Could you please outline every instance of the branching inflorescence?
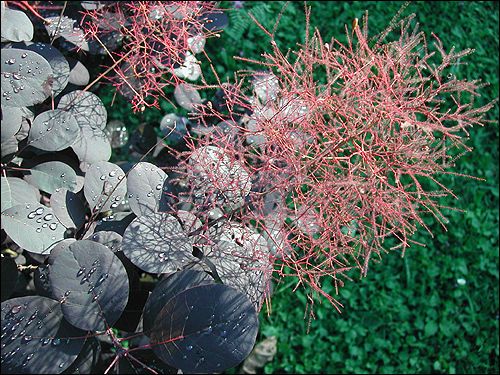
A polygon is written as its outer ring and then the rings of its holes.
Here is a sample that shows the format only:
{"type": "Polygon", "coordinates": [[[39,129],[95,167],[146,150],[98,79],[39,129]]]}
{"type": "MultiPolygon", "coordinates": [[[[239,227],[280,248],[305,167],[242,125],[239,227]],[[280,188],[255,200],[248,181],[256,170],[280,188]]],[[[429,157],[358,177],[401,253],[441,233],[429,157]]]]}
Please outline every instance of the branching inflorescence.
{"type": "Polygon", "coordinates": [[[200,163],[188,163],[184,165],[194,198],[192,202],[200,211],[225,206],[229,217],[235,212],[234,196],[240,196],[237,220],[259,232],[268,242],[277,274],[281,276],[297,276],[298,283],[325,297],[338,309],[341,304],[321,289],[325,278],[332,278],[336,289],[344,283],[338,277],[357,267],[365,277],[371,259],[390,249],[404,250],[416,241],[410,239],[420,225],[430,232],[422,218],[429,213],[445,228],[446,221],[439,198],[455,194],[438,180],[438,175],[446,173],[461,153],[469,151],[462,138],[470,126],[484,124],[483,115],[493,104],[473,109],[474,97],[478,96],[479,81],[457,80],[449,71],[472,50],[446,52],[437,36],[432,35],[437,53],[428,51],[426,38],[410,16],[400,22],[400,32],[395,41],[384,41],[394,27],[375,37],[368,38],[367,16],[362,27],[356,25],[347,33],[348,41],[345,45],[334,39],[325,44],[317,30],[296,52],[283,54],[277,45],[273,34],[257,23],[270,38],[272,51],[263,55],[264,61],[245,60],[268,70],[253,74],[253,91],[249,94],[243,89],[247,73],[242,73],[240,83],[221,85],[226,102],[221,111],[210,104],[199,108],[202,136],[191,143],[191,160],[210,149],[210,163],[200,175],[200,163]],[[207,179],[211,181],[209,193],[204,183],[207,179]],[[215,120],[221,122],[215,127],[208,125],[215,120]]]}
{"type": "Polygon", "coordinates": [[[147,107],[159,107],[158,100],[161,97],[165,98],[164,88],[171,85],[175,86],[187,79],[196,79],[203,73],[193,55],[202,51],[206,38],[217,35],[215,31],[211,31],[209,16],[218,12],[214,2],[195,2],[175,1],[169,2],[144,1],[140,2],[115,2],[109,5],[85,11],[82,25],[87,39],[93,41],[111,57],[114,63],[120,62],[106,77],[119,91],[129,99],[135,111],[142,111],[147,107]],[[117,46],[121,47],[114,51],[117,46]]]}

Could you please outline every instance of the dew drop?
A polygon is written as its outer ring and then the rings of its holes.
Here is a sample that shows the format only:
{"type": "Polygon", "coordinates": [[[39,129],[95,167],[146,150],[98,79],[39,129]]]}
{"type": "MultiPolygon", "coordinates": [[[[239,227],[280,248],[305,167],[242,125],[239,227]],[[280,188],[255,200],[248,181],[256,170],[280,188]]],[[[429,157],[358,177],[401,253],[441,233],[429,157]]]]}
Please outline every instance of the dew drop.
{"type": "Polygon", "coordinates": [[[36,228],[36,232],[39,233],[41,232],[41,228],[36,228]]]}
{"type": "Polygon", "coordinates": [[[53,215],[49,213],[50,214],[48,214],[44,216],[44,220],[48,221],[52,220],[53,216],[53,215]]]}
{"type": "Polygon", "coordinates": [[[105,180],[106,176],[105,175],[101,175],[100,178],[100,180],[105,180]]]}
{"type": "Polygon", "coordinates": [[[55,230],[57,227],[57,223],[51,223],[49,226],[49,227],[51,230],[55,230]]]}
{"type": "Polygon", "coordinates": [[[24,335],[22,342],[27,342],[31,341],[33,337],[30,335],[26,335],[25,337],[24,335]]]}
{"type": "Polygon", "coordinates": [[[30,212],[27,216],[28,219],[33,219],[36,215],[37,214],[33,211],[34,212],[30,212]]]}
{"type": "Polygon", "coordinates": [[[113,170],[109,172],[109,176],[112,177],[114,177],[116,174],[116,170],[113,170]]]}
{"type": "Polygon", "coordinates": [[[54,346],[57,346],[61,344],[61,340],[59,338],[55,338],[52,342],[53,347],[54,346]]]}
{"type": "MultiPolygon", "coordinates": [[[[65,173],[62,173],[60,176],[60,178],[64,178],[65,177],[65,173]]],[[[49,130],[48,128],[47,130],[49,130]]]]}
{"type": "Polygon", "coordinates": [[[12,314],[16,314],[20,312],[22,308],[22,306],[20,305],[16,305],[12,307],[11,312],[12,314]]]}
{"type": "Polygon", "coordinates": [[[21,58],[26,58],[27,57],[27,53],[23,53],[21,56],[21,58]]]}
{"type": "Polygon", "coordinates": [[[86,269],[85,267],[81,267],[77,274],[77,277],[81,276],[85,271],[86,269]]]}
{"type": "Polygon", "coordinates": [[[66,297],[70,295],[71,294],[71,290],[70,292],[69,290],[65,292],[64,296],[66,297]]]}
{"type": "Polygon", "coordinates": [[[51,339],[49,338],[44,338],[40,339],[40,342],[42,346],[44,346],[50,343],[51,339]]]}
{"type": "Polygon", "coordinates": [[[36,221],[37,223],[41,223],[42,222],[42,218],[38,218],[36,221]]]}
{"type": "Polygon", "coordinates": [[[161,190],[162,188],[162,184],[158,184],[156,187],[156,190],[161,190]]]}
{"type": "Polygon", "coordinates": [[[108,278],[109,274],[105,274],[101,276],[97,282],[97,285],[100,285],[101,284],[108,278]]]}
{"type": "Polygon", "coordinates": [[[192,345],[188,345],[186,348],[187,351],[191,351],[193,348],[193,346],[192,345]]]}
{"type": "Polygon", "coordinates": [[[63,368],[65,366],[65,362],[61,362],[58,367],[61,368],[63,368]]]}
{"type": "Polygon", "coordinates": [[[34,212],[38,215],[39,215],[43,214],[44,210],[42,207],[40,207],[34,212]]]}

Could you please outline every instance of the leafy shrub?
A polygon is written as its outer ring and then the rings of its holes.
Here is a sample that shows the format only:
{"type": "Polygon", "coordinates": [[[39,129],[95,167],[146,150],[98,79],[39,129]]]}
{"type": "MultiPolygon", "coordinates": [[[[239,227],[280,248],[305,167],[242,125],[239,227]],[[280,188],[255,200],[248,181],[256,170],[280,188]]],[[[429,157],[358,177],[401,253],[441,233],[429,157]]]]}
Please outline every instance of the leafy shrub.
{"type": "Polygon", "coordinates": [[[446,76],[446,69],[467,53],[446,52],[436,37],[436,46],[442,61],[433,66],[423,34],[409,28],[411,20],[402,21],[400,39],[385,43],[385,34],[369,40],[366,22],[352,29],[347,46],[333,40],[325,45],[318,32],[306,40],[293,61],[277,47],[273,33],[257,23],[271,39],[272,52],[261,65],[270,70],[255,72],[249,86],[241,76],[234,84],[218,81],[216,93],[210,101],[197,89],[209,87],[193,54],[202,53],[205,38],[214,35],[225,19],[214,3],[167,2],[82,2],[76,9],[24,2],[2,2],[2,275],[2,373],[78,373],[126,371],[169,372],[221,372],[239,364],[252,350],[258,333],[258,313],[270,297],[272,275],[293,276],[339,308],[340,304],[322,286],[324,276],[330,276],[336,288],[345,272],[358,267],[365,276],[370,258],[385,251],[387,241],[400,241],[393,247],[406,249],[418,224],[425,226],[421,213],[430,213],[445,224],[435,198],[452,193],[435,178],[457,159],[447,152],[451,146],[467,150],[459,136],[468,126],[485,123],[483,115],[493,104],[474,109],[468,100],[475,96],[479,83],[462,81],[446,76]],[[111,121],[100,97],[90,90],[103,79],[109,81],[139,112],[150,106],[158,107],[170,85],[176,103],[191,115],[189,119],[170,113],[161,120],[161,142],[146,124],[138,138],[128,137],[123,124],[111,121]],[[133,164],[110,162],[114,148],[131,145],[133,164]],[[145,160],[150,153],[158,157],[162,152],[171,158],[165,168],[145,160]],[[28,271],[33,276],[21,295],[12,297],[17,284],[27,280],[18,271],[28,271]],[[90,73],[81,62],[86,60],[102,65],[90,73]],[[440,102],[454,103],[454,110],[444,111],[440,102]],[[202,85],[186,83],[201,78],[202,85]]]}

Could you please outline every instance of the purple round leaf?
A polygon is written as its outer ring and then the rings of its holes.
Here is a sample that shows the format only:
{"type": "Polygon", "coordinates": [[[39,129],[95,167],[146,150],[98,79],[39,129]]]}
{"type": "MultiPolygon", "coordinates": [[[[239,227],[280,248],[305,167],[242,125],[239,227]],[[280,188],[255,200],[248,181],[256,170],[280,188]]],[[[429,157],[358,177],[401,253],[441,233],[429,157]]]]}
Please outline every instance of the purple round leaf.
{"type": "Polygon", "coordinates": [[[14,298],[1,303],[2,336],[1,343],[2,348],[1,363],[1,373],[57,374],[64,371],[77,357],[85,342],[85,332],[72,326],[64,319],[59,303],[55,300],[39,296],[27,296],[14,298]]]}
{"type": "Polygon", "coordinates": [[[75,90],[63,96],[58,103],[58,108],[70,112],[76,119],[80,127],[80,128],[89,127],[92,129],[99,129],[103,130],[105,128],[107,119],[107,112],[105,107],[100,98],[91,92],[79,90],[75,90]]]}
{"type": "Polygon", "coordinates": [[[153,213],[134,219],[126,229],[123,237],[122,246],[123,253],[131,260],[131,262],[144,271],[152,273],[167,273],[175,271],[182,268],[190,262],[196,259],[192,254],[193,249],[191,240],[188,237],[177,219],[172,215],[160,213],[153,213]]]}
{"type": "Polygon", "coordinates": [[[117,207],[123,199],[126,193],[126,186],[127,186],[125,174],[121,168],[115,164],[103,161],[91,165],[85,176],[84,195],[91,209],[100,209],[104,211],[117,207]]]}
{"type": "Polygon", "coordinates": [[[156,318],[150,336],[151,345],[156,355],[166,363],[174,367],[179,368],[185,373],[203,373],[222,372],[226,369],[236,366],[246,358],[254,346],[259,326],[258,316],[250,301],[243,294],[228,286],[220,284],[199,285],[180,292],[168,301],[156,318]]]}
{"type": "Polygon", "coordinates": [[[53,75],[52,69],[46,59],[36,52],[13,48],[2,49],[1,75],[1,102],[2,106],[22,107],[41,103],[50,96],[52,91],[53,75]]]}
{"type": "Polygon", "coordinates": [[[51,195],[50,200],[51,207],[58,220],[67,228],[79,228],[83,225],[85,218],[85,210],[84,203],[78,195],[66,189],[58,189],[51,195]]]}
{"type": "Polygon", "coordinates": [[[178,104],[182,107],[190,111],[194,110],[197,104],[201,104],[202,100],[200,95],[194,86],[185,83],[181,83],[175,87],[174,93],[174,97],[178,104]]]}
{"type": "Polygon", "coordinates": [[[127,185],[128,197],[130,208],[138,217],[160,211],[159,210],[161,201],[163,194],[163,186],[168,176],[164,171],[152,164],[147,162],[139,162],[129,171],[127,179],[127,185]]]}
{"type": "Polygon", "coordinates": [[[69,83],[80,86],[84,86],[88,84],[90,80],[90,75],[86,67],[79,61],[72,58],[68,57],[68,61],[70,68],[69,79],[68,77],[69,83]]]}
{"type": "Polygon", "coordinates": [[[2,42],[6,41],[4,40],[15,42],[26,41],[30,41],[33,37],[34,30],[33,25],[29,18],[24,12],[8,8],[4,8],[2,11],[2,21],[1,32],[2,42]]]}
{"type": "Polygon", "coordinates": [[[61,92],[67,86],[70,70],[69,64],[66,59],[59,51],[59,50],[49,44],[28,42],[26,43],[16,43],[13,47],[25,50],[29,50],[37,53],[47,60],[52,69],[53,74],[52,89],[52,95],[55,96],[61,92]]]}
{"type": "Polygon", "coordinates": [[[157,283],[154,290],[149,296],[144,308],[143,319],[143,330],[145,334],[149,336],[152,334],[151,330],[157,316],[170,299],[179,293],[185,290],[199,285],[208,284],[214,284],[214,279],[206,272],[186,269],[181,271],[176,272],[157,283]]]}
{"type": "Polygon", "coordinates": [[[37,204],[24,204],[14,206],[2,212],[2,227],[15,243],[26,250],[38,254],[48,254],[51,248],[60,241],[64,239],[64,234],[66,229],[56,218],[51,208],[35,203],[37,204]]]}
{"type": "Polygon", "coordinates": [[[72,191],[76,191],[77,185],[76,172],[68,165],[59,161],[50,161],[42,163],[36,165],[30,169],[31,175],[27,175],[23,178],[30,184],[45,192],[52,194],[58,189],[64,188],[72,191]]]}
{"type": "Polygon", "coordinates": [[[52,297],[59,301],[64,315],[69,322],[79,328],[87,330],[104,330],[113,325],[118,320],[128,301],[129,289],[127,273],[122,263],[111,250],[99,243],[87,240],[80,240],[70,244],[68,248],[64,249],[58,254],[50,268],[50,283],[52,291],[52,297]]]}
{"type": "Polygon", "coordinates": [[[80,131],[78,124],[73,116],[69,113],[58,109],[43,112],[37,116],[34,120],[28,137],[28,141],[31,146],[47,151],[60,151],[71,146],[74,142],[80,131]]]}
{"type": "Polygon", "coordinates": [[[40,191],[20,178],[16,177],[1,177],[1,212],[13,206],[21,204],[29,204],[33,203],[38,204],[40,200],[40,191]]]}

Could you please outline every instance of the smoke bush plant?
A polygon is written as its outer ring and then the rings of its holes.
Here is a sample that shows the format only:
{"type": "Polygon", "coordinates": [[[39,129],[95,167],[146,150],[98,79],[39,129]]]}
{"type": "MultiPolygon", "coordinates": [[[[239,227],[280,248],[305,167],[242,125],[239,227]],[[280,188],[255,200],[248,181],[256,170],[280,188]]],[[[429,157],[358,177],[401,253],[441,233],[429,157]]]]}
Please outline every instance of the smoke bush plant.
{"type": "MultiPolygon", "coordinates": [[[[436,35],[432,35],[434,51],[429,50],[426,37],[412,23],[414,15],[402,20],[398,28],[390,27],[380,35],[369,37],[367,15],[361,28],[355,20],[352,31],[346,30],[349,41],[345,45],[334,39],[326,43],[317,31],[296,51],[283,54],[277,46],[272,32],[259,25],[270,39],[271,51],[263,54],[264,61],[245,60],[268,70],[254,73],[251,91],[245,89],[246,71],[237,84],[221,85],[226,100],[222,112],[210,104],[200,109],[205,136],[191,143],[191,158],[203,149],[217,147],[219,156],[211,156],[218,166],[205,169],[213,189],[205,201],[191,203],[215,208],[220,204],[213,201],[213,195],[222,194],[228,204],[235,191],[245,200],[245,209],[240,210],[239,222],[256,228],[269,239],[278,276],[296,276],[299,284],[325,297],[338,309],[342,305],[320,288],[326,277],[332,278],[337,289],[347,271],[357,267],[365,277],[371,259],[387,251],[387,240],[398,242],[389,249],[401,249],[402,253],[414,242],[411,237],[420,225],[429,231],[422,218],[426,213],[431,215],[445,228],[446,220],[438,199],[454,193],[439,182],[438,175],[447,173],[461,153],[470,151],[462,139],[469,126],[485,124],[484,115],[494,103],[475,109],[473,103],[482,84],[477,81],[458,80],[448,71],[472,50],[447,52],[436,35]],[[230,181],[221,178],[219,165],[234,165],[244,173],[230,181]],[[232,124],[229,128],[211,127],[207,118],[232,124]],[[251,191],[244,190],[238,182],[240,178],[253,182],[251,191]],[[394,41],[386,41],[392,31],[398,35],[394,41]]],[[[198,163],[187,163],[185,167],[194,197],[203,185],[191,175],[197,175],[198,163]]]]}
{"type": "Polygon", "coordinates": [[[318,32],[308,37],[298,51],[284,55],[275,43],[274,34],[257,23],[270,38],[272,51],[259,64],[267,70],[253,73],[250,87],[243,73],[235,83],[220,83],[213,101],[206,102],[184,79],[198,79],[192,56],[203,48],[193,40],[211,35],[205,20],[216,4],[176,2],[82,2],[82,29],[59,8],[36,2],[2,2],[2,178],[2,305],[1,366],[4,373],[177,372],[221,372],[240,363],[251,352],[258,330],[258,313],[270,296],[272,276],[294,276],[311,290],[311,303],[317,294],[325,296],[337,309],[342,305],[320,288],[326,276],[333,278],[336,286],[352,267],[366,274],[370,260],[384,252],[389,239],[400,242],[392,248],[407,248],[425,212],[446,224],[437,198],[454,193],[436,178],[447,171],[461,152],[469,150],[460,137],[468,126],[484,124],[483,115],[492,105],[474,109],[472,105],[480,83],[456,80],[446,70],[469,52],[446,51],[434,35],[439,61],[428,51],[425,36],[411,27],[411,18],[401,21],[399,36],[394,42],[384,41],[392,26],[383,34],[369,39],[367,21],[348,30],[349,43],[324,42],[318,32]],[[135,109],[157,104],[166,85],[175,85],[174,97],[180,106],[192,112],[189,125],[170,113],[161,128],[181,146],[166,148],[178,162],[167,171],[143,159],[133,165],[110,163],[112,134],[107,132],[107,112],[98,96],[89,90],[98,80],[107,78],[130,99],[135,109]],[[85,61],[85,51],[106,53],[112,62],[93,82],[80,60],[85,61]],[[22,271],[32,277],[32,284],[10,300],[22,271]],[[47,42],[30,42],[37,35],[47,42]]]}

